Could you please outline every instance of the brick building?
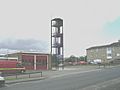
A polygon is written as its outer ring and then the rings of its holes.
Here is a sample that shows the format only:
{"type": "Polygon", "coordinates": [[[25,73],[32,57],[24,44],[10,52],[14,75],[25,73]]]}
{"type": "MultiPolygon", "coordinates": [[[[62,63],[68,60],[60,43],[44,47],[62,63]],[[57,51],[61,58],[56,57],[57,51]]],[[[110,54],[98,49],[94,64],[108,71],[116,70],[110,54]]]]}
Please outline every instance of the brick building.
{"type": "Polygon", "coordinates": [[[51,69],[51,55],[50,54],[38,53],[24,53],[26,52],[22,53],[24,52],[18,52],[20,53],[15,53],[7,55],[10,57],[18,57],[18,61],[20,61],[27,70],[47,70],[51,69]]]}
{"type": "Polygon", "coordinates": [[[111,61],[115,63],[120,63],[120,41],[107,45],[99,46],[91,47],[87,49],[86,48],[87,55],[87,59],[88,61],[92,61],[97,59],[101,59],[103,63],[104,62],[111,62],[111,61]]]}

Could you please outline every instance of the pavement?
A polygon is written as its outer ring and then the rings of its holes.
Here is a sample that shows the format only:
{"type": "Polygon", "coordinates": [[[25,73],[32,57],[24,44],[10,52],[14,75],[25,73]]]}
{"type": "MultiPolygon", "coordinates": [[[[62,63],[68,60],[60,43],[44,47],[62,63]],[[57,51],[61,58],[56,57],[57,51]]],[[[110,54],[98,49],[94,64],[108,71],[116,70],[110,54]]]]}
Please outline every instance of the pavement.
{"type": "MultiPolygon", "coordinates": [[[[80,65],[82,66],[69,66],[64,68],[64,70],[60,69],[59,70],[57,69],[56,71],[56,69],[44,71],[42,71],[42,75],[41,77],[41,73],[39,73],[31,74],[31,76],[27,75],[20,75],[16,77],[17,76],[11,76],[5,77],[6,79],[6,84],[12,84],[16,83],[27,82],[34,81],[43,80],[47,78],[55,78],[67,75],[73,74],[77,74],[78,72],[81,73],[79,72],[83,73],[92,71],[97,70],[103,69],[104,67],[102,65],[99,69],[99,66],[94,65],[92,66],[91,66],[87,65],[89,66],[83,65],[84,66],[80,65]]],[[[109,66],[111,67],[108,66],[106,67],[105,68],[112,68],[115,66],[109,66]]],[[[29,72],[39,72],[37,71],[26,71],[29,72]]]]}

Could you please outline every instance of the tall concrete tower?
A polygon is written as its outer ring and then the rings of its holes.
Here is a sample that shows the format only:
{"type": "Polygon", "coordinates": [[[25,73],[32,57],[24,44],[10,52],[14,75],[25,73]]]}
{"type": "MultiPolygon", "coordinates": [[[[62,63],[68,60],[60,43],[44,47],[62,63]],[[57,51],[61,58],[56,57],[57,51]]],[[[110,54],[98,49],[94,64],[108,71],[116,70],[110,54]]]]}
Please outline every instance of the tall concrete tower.
{"type": "Polygon", "coordinates": [[[59,67],[59,65],[63,65],[61,66],[63,69],[64,59],[64,55],[63,40],[63,20],[59,18],[54,18],[56,19],[52,19],[51,22],[51,51],[52,57],[55,57],[51,59],[55,59],[54,60],[56,67],[60,68],[59,67]]]}

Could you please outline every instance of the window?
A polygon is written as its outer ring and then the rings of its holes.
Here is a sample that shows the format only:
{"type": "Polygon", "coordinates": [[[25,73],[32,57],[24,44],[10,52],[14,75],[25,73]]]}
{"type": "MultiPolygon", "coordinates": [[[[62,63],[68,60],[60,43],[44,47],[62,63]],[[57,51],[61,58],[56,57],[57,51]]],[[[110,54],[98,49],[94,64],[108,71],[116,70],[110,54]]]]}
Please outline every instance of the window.
{"type": "Polygon", "coordinates": [[[96,52],[98,52],[98,48],[97,47],[96,52]]]}
{"type": "Polygon", "coordinates": [[[107,55],[107,59],[111,59],[112,58],[112,54],[108,53],[107,55]]]}
{"type": "Polygon", "coordinates": [[[111,51],[112,49],[113,48],[109,47],[108,46],[107,51],[111,51]]]}
{"type": "Polygon", "coordinates": [[[23,67],[22,64],[18,63],[17,62],[16,67],[19,68],[23,67]]]}
{"type": "Polygon", "coordinates": [[[112,54],[107,54],[107,56],[112,56],[112,54]]]}
{"type": "Polygon", "coordinates": [[[113,48],[109,47],[107,49],[107,54],[112,54],[112,49],[113,48]]]}
{"type": "Polygon", "coordinates": [[[107,55],[107,59],[111,59],[112,57],[112,48],[110,47],[108,47],[106,51],[107,55]]]}

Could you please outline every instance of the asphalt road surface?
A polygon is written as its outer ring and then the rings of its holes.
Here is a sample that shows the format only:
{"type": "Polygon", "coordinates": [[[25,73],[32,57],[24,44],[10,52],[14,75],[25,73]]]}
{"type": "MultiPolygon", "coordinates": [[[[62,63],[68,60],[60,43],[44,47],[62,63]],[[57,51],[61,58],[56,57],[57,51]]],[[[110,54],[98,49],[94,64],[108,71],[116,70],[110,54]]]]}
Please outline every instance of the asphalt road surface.
{"type": "MultiPolygon", "coordinates": [[[[5,86],[7,87],[0,88],[0,90],[82,90],[84,88],[94,85],[110,80],[115,79],[120,77],[120,67],[115,67],[117,68],[110,68],[99,70],[89,72],[81,73],[72,74],[59,77],[45,79],[45,80],[36,81],[23,83],[16,84],[10,85],[5,86]]],[[[114,89],[112,90],[117,90],[115,89],[114,89]]]]}

